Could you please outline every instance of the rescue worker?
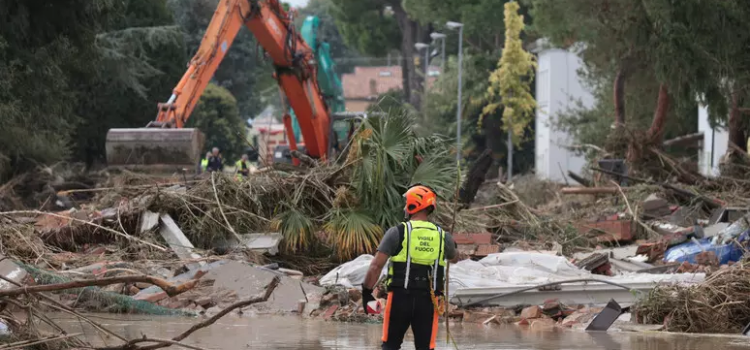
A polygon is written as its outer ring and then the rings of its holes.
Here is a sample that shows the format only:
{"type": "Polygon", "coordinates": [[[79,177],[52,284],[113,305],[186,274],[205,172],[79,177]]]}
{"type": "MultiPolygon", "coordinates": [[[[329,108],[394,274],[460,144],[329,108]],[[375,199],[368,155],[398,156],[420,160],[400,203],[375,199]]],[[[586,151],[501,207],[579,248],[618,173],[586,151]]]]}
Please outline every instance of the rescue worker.
{"type": "Polygon", "coordinates": [[[209,159],[210,158],[212,154],[211,152],[207,152],[205,158],[201,160],[201,163],[200,168],[201,172],[206,172],[207,170],[209,159]]]}
{"type": "Polygon", "coordinates": [[[212,172],[218,171],[222,171],[224,167],[222,158],[219,152],[219,147],[214,147],[209,158],[208,157],[207,171],[212,172]]]}
{"type": "Polygon", "coordinates": [[[248,159],[248,154],[242,154],[241,159],[235,163],[236,173],[236,177],[238,181],[245,179],[252,173],[256,171],[255,167],[252,165],[248,159]]]}
{"type": "Polygon", "coordinates": [[[428,220],[428,216],[436,209],[436,193],[426,186],[417,185],[410,188],[405,194],[405,211],[408,221],[387,230],[371,263],[362,286],[363,306],[367,314],[367,303],[376,299],[372,295],[382,270],[390,257],[387,280],[388,296],[384,312],[382,343],[382,350],[395,350],[400,348],[407,330],[411,327],[414,337],[414,343],[416,350],[434,349],[438,326],[438,316],[444,307],[443,293],[444,283],[444,267],[447,260],[455,263],[457,259],[457,246],[450,234],[428,220]]]}

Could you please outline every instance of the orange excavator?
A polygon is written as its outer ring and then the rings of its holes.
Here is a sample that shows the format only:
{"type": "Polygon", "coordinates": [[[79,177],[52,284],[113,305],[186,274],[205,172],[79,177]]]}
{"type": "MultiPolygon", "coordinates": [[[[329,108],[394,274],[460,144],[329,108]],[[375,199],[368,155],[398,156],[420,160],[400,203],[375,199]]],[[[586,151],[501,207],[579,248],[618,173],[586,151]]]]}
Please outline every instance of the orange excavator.
{"type": "MultiPolygon", "coordinates": [[[[195,168],[203,154],[204,135],[198,130],[184,127],[204,90],[242,27],[247,27],[270,57],[275,68],[274,74],[283,93],[296,115],[308,157],[325,160],[329,154],[333,118],[318,85],[316,64],[312,49],[295,30],[292,16],[284,10],[278,0],[221,0],[206,31],[198,51],[189,63],[188,68],[167,102],[158,104],[158,117],[144,128],[124,129],[110,129],[107,135],[106,148],[108,165],[113,167],[135,165],[144,168],[168,170],[179,168],[195,168]]],[[[297,145],[293,131],[291,118],[288,114],[283,117],[291,151],[297,151],[297,145]]]]}

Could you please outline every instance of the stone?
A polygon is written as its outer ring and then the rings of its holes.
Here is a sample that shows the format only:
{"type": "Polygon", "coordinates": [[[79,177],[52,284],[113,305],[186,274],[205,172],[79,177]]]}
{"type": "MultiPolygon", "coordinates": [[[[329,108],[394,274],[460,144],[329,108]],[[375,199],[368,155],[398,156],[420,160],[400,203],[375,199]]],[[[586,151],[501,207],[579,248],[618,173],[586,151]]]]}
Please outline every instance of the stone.
{"type": "Polygon", "coordinates": [[[556,326],[556,322],[552,319],[548,318],[539,318],[541,319],[536,319],[530,320],[529,325],[531,329],[545,329],[552,328],[556,326]]]}
{"type": "Polygon", "coordinates": [[[581,309],[567,317],[562,321],[561,325],[568,328],[572,327],[576,325],[585,325],[589,323],[597,315],[585,309],[581,309]]]}
{"type": "Polygon", "coordinates": [[[212,297],[210,296],[206,296],[199,298],[194,301],[196,304],[204,308],[208,308],[214,305],[215,304],[212,297]]]}
{"type": "Polygon", "coordinates": [[[669,208],[669,203],[664,199],[660,198],[655,194],[651,194],[646,198],[642,204],[643,212],[645,216],[652,218],[657,218],[672,214],[669,208]]]}
{"type": "Polygon", "coordinates": [[[361,300],[362,298],[362,294],[360,290],[358,289],[349,289],[348,294],[349,292],[349,299],[352,301],[357,302],[361,300]]]}
{"type": "Polygon", "coordinates": [[[551,299],[545,301],[543,306],[542,307],[543,312],[548,315],[554,315],[559,313],[562,309],[558,299],[551,299]]]}
{"type": "Polygon", "coordinates": [[[136,295],[139,291],[140,293],[140,289],[135,286],[131,286],[133,285],[129,286],[129,291],[128,295],[136,295]]]}
{"type": "Polygon", "coordinates": [[[540,318],[543,316],[543,312],[541,308],[537,305],[533,305],[523,309],[520,316],[524,319],[533,319],[540,318]]]}
{"type": "Polygon", "coordinates": [[[495,315],[491,313],[486,312],[482,312],[476,311],[478,312],[468,310],[464,310],[463,315],[463,322],[468,323],[481,323],[490,318],[494,317],[495,315]]]}

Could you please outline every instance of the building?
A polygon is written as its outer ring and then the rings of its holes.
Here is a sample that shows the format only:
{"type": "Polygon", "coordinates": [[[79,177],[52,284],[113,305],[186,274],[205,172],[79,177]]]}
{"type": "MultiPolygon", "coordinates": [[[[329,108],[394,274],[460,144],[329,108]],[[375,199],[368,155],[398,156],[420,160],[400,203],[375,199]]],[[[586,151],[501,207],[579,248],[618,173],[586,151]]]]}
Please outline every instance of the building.
{"type": "Polygon", "coordinates": [[[703,141],[699,153],[699,172],[705,176],[719,176],[719,163],[722,156],[727,152],[729,137],[727,129],[723,126],[719,125],[713,128],[711,126],[709,120],[708,107],[701,105],[698,110],[698,131],[703,133],[703,141]]]}
{"type": "Polygon", "coordinates": [[[537,177],[559,182],[564,182],[568,170],[579,174],[586,164],[585,158],[575,154],[570,148],[573,139],[565,132],[556,129],[554,125],[557,120],[559,113],[564,112],[575,106],[576,101],[580,101],[584,107],[592,107],[595,101],[591,92],[585,89],[577,71],[582,68],[582,62],[573,49],[569,50],[550,47],[543,39],[536,42],[533,52],[537,54],[538,64],[536,75],[536,91],[537,109],[535,121],[536,132],[535,147],[535,170],[537,177]]]}
{"type": "MultiPolygon", "coordinates": [[[[403,78],[401,66],[379,66],[377,67],[355,67],[354,73],[342,74],[342,80],[346,109],[348,112],[365,112],[369,106],[376,102],[379,96],[393,90],[400,90],[403,86],[403,78]]],[[[429,67],[429,84],[433,83],[436,78],[440,73],[440,67],[429,67]]]]}
{"type": "Polygon", "coordinates": [[[270,165],[273,161],[273,153],[276,146],[281,145],[286,145],[287,141],[284,125],[274,116],[278,114],[273,106],[269,106],[251,121],[252,127],[248,133],[248,142],[256,147],[258,151],[258,162],[262,165],[270,165]]]}

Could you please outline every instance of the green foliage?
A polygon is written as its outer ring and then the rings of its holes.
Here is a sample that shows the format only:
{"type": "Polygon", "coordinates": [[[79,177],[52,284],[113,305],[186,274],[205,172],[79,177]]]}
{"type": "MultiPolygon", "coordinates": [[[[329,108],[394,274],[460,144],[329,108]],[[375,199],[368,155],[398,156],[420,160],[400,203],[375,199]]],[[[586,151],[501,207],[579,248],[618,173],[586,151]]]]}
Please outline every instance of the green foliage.
{"type": "MultiPolygon", "coordinates": [[[[490,85],[487,90],[486,97],[490,102],[483,108],[482,117],[495,112],[502,106],[503,110],[503,130],[508,131],[512,130],[514,144],[520,145],[526,129],[534,119],[535,115],[536,103],[531,93],[531,84],[536,66],[534,57],[523,49],[520,34],[524,27],[523,18],[518,13],[519,6],[517,2],[507,2],[505,6],[505,21],[506,27],[505,44],[501,58],[498,63],[498,68],[489,77],[490,85]],[[496,101],[499,96],[502,101],[496,101]]],[[[478,121],[481,125],[482,118],[478,121]]]]}
{"type": "MultiPolygon", "coordinates": [[[[748,39],[750,4],[740,0],[724,1],[714,0],[710,1],[690,0],[677,3],[664,0],[641,2],[622,0],[595,2],[583,0],[526,0],[532,7],[535,30],[559,46],[566,47],[576,41],[586,44],[582,54],[589,75],[588,80],[594,83],[600,100],[595,108],[578,112],[578,124],[590,129],[595,127],[589,122],[594,118],[599,126],[609,125],[602,118],[607,115],[613,118],[612,104],[601,99],[610,100],[615,73],[619,69],[626,74],[625,106],[627,125],[642,129],[653,117],[654,109],[643,111],[644,106],[653,107],[657,94],[653,87],[664,82],[668,88],[674,109],[670,110],[669,123],[665,131],[674,135],[683,130],[685,125],[695,125],[695,113],[696,97],[709,105],[714,123],[726,119],[728,102],[734,86],[747,80],[748,61],[742,48],[748,39]]],[[[581,142],[589,142],[596,138],[594,129],[583,132],[581,142]]]]}
{"type": "Polygon", "coordinates": [[[296,204],[286,206],[288,209],[277,216],[271,223],[272,229],[280,231],[283,235],[285,248],[289,251],[293,252],[299,250],[306,251],[312,246],[314,239],[314,225],[312,219],[304,213],[298,209],[296,204]]]}
{"type": "Polygon", "coordinates": [[[450,142],[438,136],[418,137],[413,129],[414,121],[407,113],[394,113],[387,117],[373,117],[366,119],[357,135],[354,148],[350,154],[350,158],[361,157],[354,170],[353,183],[360,205],[360,209],[371,215],[374,221],[382,227],[388,227],[400,221],[403,217],[403,195],[410,184],[419,183],[430,186],[443,198],[449,198],[455,189],[456,170],[455,163],[448,150],[450,142]]]}
{"type": "Polygon", "coordinates": [[[386,10],[386,5],[401,6],[399,1],[387,0],[382,2],[351,0],[330,0],[334,7],[333,16],[336,20],[336,25],[346,44],[360,52],[375,56],[383,56],[393,50],[399,50],[402,37],[398,24],[394,16],[386,10]]]}
{"type": "Polygon", "coordinates": [[[225,162],[234,162],[239,158],[245,146],[246,128],[245,123],[239,115],[237,101],[227,89],[213,84],[209,84],[200,99],[193,113],[193,117],[188,122],[188,127],[196,127],[206,135],[206,148],[219,147],[225,162]]]}
{"type": "MultiPolygon", "coordinates": [[[[273,67],[270,61],[266,59],[262,48],[249,30],[243,28],[238,34],[216,72],[212,81],[221,86],[226,88],[237,98],[240,114],[243,119],[252,118],[264,108],[267,101],[278,101],[278,89],[274,88],[277,82],[272,77],[273,67]]],[[[169,6],[174,12],[176,22],[182,29],[185,35],[186,49],[185,55],[189,58],[193,56],[197,50],[218,4],[220,0],[169,0],[169,6]]],[[[184,69],[184,61],[179,63],[184,69]]],[[[172,84],[177,84],[177,79],[172,84]]]]}
{"type": "Polygon", "coordinates": [[[333,59],[336,62],[337,74],[351,73],[356,65],[354,59],[360,57],[359,53],[355,47],[346,45],[343,37],[340,31],[334,16],[336,9],[332,0],[312,0],[308,2],[307,6],[299,10],[299,15],[296,19],[297,28],[301,27],[302,23],[307,16],[316,16],[320,19],[319,34],[319,40],[326,42],[330,45],[330,52],[333,59]]]}
{"type": "MultiPolygon", "coordinates": [[[[446,21],[456,21],[464,24],[464,35],[467,40],[464,44],[474,53],[490,54],[500,48],[503,38],[503,33],[505,29],[503,20],[498,16],[498,12],[508,0],[404,0],[404,6],[411,17],[423,24],[431,24],[440,31],[448,34],[447,48],[453,48],[457,47],[457,37],[446,29],[442,29],[446,21]]],[[[520,13],[524,13],[526,9],[522,8],[520,13]]]]}
{"type": "Polygon", "coordinates": [[[85,69],[74,73],[79,93],[76,109],[82,120],[77,126],[73,137],[75,141],[73,156],[90,164],[104,161],[105,151],[105,138],[108,129],[120,127],[143,127],[156,116],[156,103],[164,101],[184,70],[180,63],[185,61],[183,39],[179,28],[173,25],[172,15],[166,5],[166,0],[130,0],[122,3],[118,13],[94,38],[93,44],[97,54],[85,69]]]}
{"type": "Polygon", "coordinates": [[[329,240],[336,249],[337,254],[340,260],[345,261],[350,260],[363,253],[375,251],[378,243],[383,234],[383,229],[374,222],[372,218],[368,213],[347,208],[345,209],[335,208],[331,210],[330,215],[323,227],[325,231],[329,234],[329,240]]]}

